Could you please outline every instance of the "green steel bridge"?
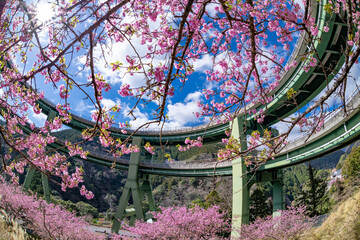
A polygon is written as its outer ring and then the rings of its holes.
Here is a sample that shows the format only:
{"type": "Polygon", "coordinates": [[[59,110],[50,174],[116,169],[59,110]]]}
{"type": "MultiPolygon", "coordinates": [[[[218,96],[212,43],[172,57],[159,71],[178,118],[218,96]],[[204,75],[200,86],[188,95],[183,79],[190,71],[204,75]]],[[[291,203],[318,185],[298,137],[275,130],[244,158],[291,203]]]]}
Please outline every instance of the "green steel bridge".
{"type": "MultiPolygon", "coordinates": [[[[153,174],[166,176],[205,177],[216,175],[233,175],[233,227],[249,222],[249,188],[254,182],[270,181],[273,185],[273,211],[275,216],[277,210],[284,208],[284,194],[282,186],[282,173],[281,169],[326,155],[351,143],[360,138],[360,98],[357,92],[347,102],[348,113],[338,109],[324,124],[320,131],[310,137],[306,136],[290,143],[273,159],[261,166],[251,177],[241,158],[231,161],[218,163],[214,160],[206,163],[195,164],[184,161],[168,164],[155,164],[148,161],[140,162],[140,152],[130,154],[130,160],[123,160],[92,153],[87,156],[87,161],[111,167],[115,164],[115,168],[128,171],[128,178],[114,219],[121,219],[125,216],[134,215],[139,219],[144,219],[141,200],[147,193],[151,211],[156,209],[151,190],[149,175],[153,174]],[[131,193],[136,210],[129,212],[126,208],[131,193]]],[[[327,0],[321,0],[318,5],[316,0],[312,0],[311,15],[317,19],[317,25],[321,31],[326,24],[330,28],[328,32],[319,31],[318,38],[314,45],[318,55],[318,61],[322,63],[324,68],[318,66],[306,72],[303,68],[310,60],[300,61],[301,56],[305,55],[308,50],[307,35],[301,36],[289,62],[298,61],[297,66],[282,74],[279,86],[272,92],[273,100],[266,106],[256,105],[252,105],[248,108],[264,109],[265,115],[263,126],[270,126],[294,113],[298,108],[306,105],[326,87],[328,82],[337,74],[344,62],[344,57],[342,53],[346,46],[347,27],[345,14],[339,15],[327,13],[324,9],[327,0]],[[292,88],[296,93],[295,98],[298,106],[287,101],[287,93],[292,88]]],[[[161,143],[171,145],[182,144],[186,138],[192,139],[201,136],[205,143],[219,141],[225,137],[225,130],[232,129],[232,136],[245,142],[247,132],[263,128],[257,123],[254,115],[245,117],[242,111],[232,123],[218,124],[212,124],[172,131],[165,130],[161,134],[157,131],[138,131],[128,130],[128,134],[123,134],[119,128],[111,128],[110,132],[114,138],[127,139],[132,132],[132,144],[140,146],[145,142],[150,142],[153,146],[161,143]]],[[[72,114],[72,121],[66,125],[80,131],[92,127],[96,123],[72,114]]],[[[45,99],[37,101],[43,113],[47,115],[49,120],[54,119],[58,114],[54,104],[45,99]]],[[[31,168],[28,172],[24,184],[24,189],[29,188],[35,169],[31,168]]],[[[47,175],[42,174],[45,197],[49,201],[49,191],[47,175]]],[[[49,147],[68,153],[63,143],[59,141],[49,145],[49,147]]],[[[112,231],[118,232],[120,225],[119,220],[114,220],[112,231]]],[[[234,239],[238,236],[236,231],[231,233],[234,239]]],[[[30,128],[24,127],[24,132],[31,132],[30,128]]],[[[242,144],[242,150],[246,150],[246,144],[242,144]]]]}

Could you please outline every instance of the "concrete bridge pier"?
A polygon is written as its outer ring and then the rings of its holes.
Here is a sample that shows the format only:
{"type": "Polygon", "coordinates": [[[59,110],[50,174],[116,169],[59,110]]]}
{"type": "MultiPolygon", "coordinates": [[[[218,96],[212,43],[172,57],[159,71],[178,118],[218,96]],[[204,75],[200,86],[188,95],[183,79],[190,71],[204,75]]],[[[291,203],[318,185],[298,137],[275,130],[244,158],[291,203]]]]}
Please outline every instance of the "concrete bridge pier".
{"type": "MultiPolygon", "coordinates": [[[[112,228],[112,232],[118,233],[121,225],[121,221],[124,217],[129,216],[135,215],[137,219],[144,219],[144,217],[142,201],[145,195],[147,195],[147,197],[151,211],[155,211],[155,205],[149,175],[142,175],[139,172],[139,166],[140,162],[141,150],[138,152],[132,152],[130,156],[128,175],[127,180],[125,184],[123,192],[120,199],[113,223],[112,228]],[[126,209],[130,198],[130,194],[131,194],[134,206],[135,209],[126,209]]],[[[132,145],[141,146],[142,140],[140,137],[133,137],[132,145]]]]}
{"type": "Polygon", "coordinates": [[[143,175],[141,178],[142,181],[140,189],[141,199],[144,199],[145,195],[146,195],[149,205],[149,210],[152,211],[156,211],[155,205],[155,201],[153,195],[151,185],[150,176],[146,174],[147,175],[143,175]]]}
{"type": "Polygon", "coordinates": [[[283,185],[283,171],[281,170],[277,170],[279,171],[275,171],[276,176],[274,181],[272,181],[273,191],[273,217],[280,216],[281,212],[280,214],[279,210],[284,210],[285,208],[285,193],[283,185]]]}
{"type": "MultiPolygon", "coordinates": [[[[242,157],[238,158],[233,160],[232,163],[233,199],[232,214],[232,224],[231,239],[239,239],[240,237],[242,224],[249,224],[250,197],[249,190],[253,183],[260,182],[271,182],[273,187],[273,217],[277,216],[281,213],[277,210],[284,210],[284,198],[285,196],[283,186],[283,170],[278,170],[266,172],[256,173],[256,179],[251,180],[249,175],[247,173],[247,168],[242,157]]],[[[241,151],[245,151],[247,149],[246,136],[247,131],[244,119],[238,117],[234,119],[233,123],[231,136],[240,141],[239,142],[241,151]]]]}
{"type": "MultiPolygon", "coordinates": [[[[23,184],[23,189],[27,191],[29,188],[33,179],[36,168],[33,166],[29,164],[28,170],[23,184]]],[[[42,183],[43,187],[44,197],[47,203],[50,203],[50,190],[48,180],[48,176],[44,173],[43,172],[41,173],[42,179],[42,183]]],[[[55,111],[51,111],[47,116],[46,122],[47,121],[53,121],[56,116],[56,112],[55,111]]]]}
{"type": "MultiPolygon", "coordinates": [[[[240,157],[233,160],[232,163],[232,167],[233,195],[232,218],[232,224],[231,239],[240,239],[241,224],[249,224],[249,208],[250,204],[249,187],[250,186],[246,172],[247,172],[247,167],[244,163],[244,159],[240,157]]],[[[236,117],[233,122],[232,131],[231,136],[237,139],[241,145],[241,150],[243,151],[247,149],[246,138],[245,132],[246,132],[244,121],[241,117],[236,117]]]]}

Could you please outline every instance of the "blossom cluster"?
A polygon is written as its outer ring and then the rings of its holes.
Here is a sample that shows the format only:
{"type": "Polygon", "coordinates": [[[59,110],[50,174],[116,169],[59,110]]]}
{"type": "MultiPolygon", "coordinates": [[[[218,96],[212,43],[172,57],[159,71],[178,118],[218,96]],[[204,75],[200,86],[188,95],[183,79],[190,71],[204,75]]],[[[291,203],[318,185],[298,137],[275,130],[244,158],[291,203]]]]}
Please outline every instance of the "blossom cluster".
{"type": "Polygon", "coordinates": [[[39,199],[35,196],[29,195],[25,193],[19,187],[10,184],[1,179],[0,182],[0,208],[5,210],[9,214],[14,217],[23,221],[26,227],[32,230],[35,234],[43,239],[85,239],[89,240],[96,239],[104,239],[104,236],[90,231],[87,224],[82,218],[78,218],[75,214],[68,211],[57,205],[47,203],[43,200],[39,199]]]}
{"type": "Polygon", "coordinates": [[[151,145],[148,141],[144,146],[144,147],[149,153],[154,154],[155,154],[155,147],[151,146],[151,145]]]}
{"type": "Polygon", "coordinates": [[[192,139],[192,141],[189,137],[184,140],[186,141],[184,141],[186,145],[185,146],[177,145],[178,150],[181,151],[186,151],[193,147],[202,147],[203,141],[202,137],[198,137],[197,139],[192,139]]]}
{"type": "Polygon", "coordinates": [[[290,239],[300,239],[301,235],[306,232],[312,228],[315,222],[312,218],[308,217],[305,213],[305,206],[295,207],[291,206],[288,210],[279,211],[277,217],[270,216],[263,218],[259,218],[252,223],[248,225],[242,225],[240,233],[241,233],[241,239],[248,240],[273,239],[285,240],[290,239]]]}
{"type": "Polygon", "coordinates": [[[209,239],[218,237],[218,232],[225,231],[229,227],[224,219],[225,214],[219,212],[219,207],[214,206],[204,209],[197,206],[193,208],[177,207],[160,208],[161,212],[152,212],[154,223],[149,223],[142,221],[136,221],[135,226],[125,226],[124,228],[136,235],[141,237],[141,239],[155,240],[166,239],[209,239]]]}
{"type": "Polygon", "coordinates": [[[233,159],[234,156],[238,155],[239,151],[241,148],[241,146],[238,140],[231,136],[232,137],[222,139],[222,143],[226,144],[224,149],[220,149],[217,154],[217,160],[220,161],[224,161],[229,159],[233,159]]]}

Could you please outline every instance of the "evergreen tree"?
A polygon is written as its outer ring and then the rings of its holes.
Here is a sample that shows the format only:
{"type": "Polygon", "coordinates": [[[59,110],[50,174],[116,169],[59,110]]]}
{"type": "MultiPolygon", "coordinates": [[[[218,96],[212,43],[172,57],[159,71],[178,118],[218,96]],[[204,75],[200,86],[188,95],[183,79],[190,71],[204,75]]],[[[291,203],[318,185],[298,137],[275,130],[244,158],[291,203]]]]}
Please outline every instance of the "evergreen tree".
{"type": "Polygon", "coordinates": [[[360,147],[356,147],[358,148],[353,148],[352,150],[345,160],[342,167],[342,174],[343,174],[346,181],[350,181],[358,177],[360,170],[360,147]]]}
{"type": "Polygon", "coordinates": [[[262,218],[267,216],[271,214],[271,209],[269,205],[267,203],[267,197],[266,197],[263,189],[259,187],[257,187],[254,191],[251,196],[251,202],[249,214],[250,214],[250,222],[251,222],[255,221],[258,217],[262,218]]]}
{"type": "Polygon", "coordinates": [[[286,194],[286,196],[290,202],[294,201],[295,198],[301,193],[301,189],[304,184],[309,180],[308,173],[306,166],[302,164],[298,164],[300,165],[293,166],[285,169],[284,172],[284,183],[286,194]]]}
{"type": "Polygon", "coordinates": [[[300,193],[294,201],[294,205],[304,205],[306,208],[306,213],[311,217],[316,215],[320,215],[325,213],[329,210],[328,207],[328,196],[324,193],[326,193],[327,185],[326,179],[321,177],[321,174],[317,174],[318,172],[313,168],[309,162],[308,166],[308,170],[309,180],[304,184],[302,189],[300,193]]]}

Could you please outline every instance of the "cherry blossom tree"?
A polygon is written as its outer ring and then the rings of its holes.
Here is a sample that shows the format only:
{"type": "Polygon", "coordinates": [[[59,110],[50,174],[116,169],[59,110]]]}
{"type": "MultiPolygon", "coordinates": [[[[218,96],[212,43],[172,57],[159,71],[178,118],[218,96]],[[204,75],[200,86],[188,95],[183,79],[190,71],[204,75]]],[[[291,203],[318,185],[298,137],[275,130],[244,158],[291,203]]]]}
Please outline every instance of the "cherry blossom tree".
{"type": "MultiPolygon", "coordinates": [[[[63,124],[71,121],[71,98],[80,92],[93,107],[92,118],[95,127],[82,132],[83,142],[98,137],[103,147],[110,147],[112,155],[117,156],[141,150],[136,146],[129,146],[129,138],[122,141],[111,136],[109,130],[115,123],[126,133],[127,122],[116,122],[112,116],[122,110],[135,118],[140,106],[156,104],[153,117],[134,131],[156,124],[162,130],[167,122],[167,106],[171,97],[181,93],[178,89],[185,86],[198,71],[197,67],[206,59],[210,69],[204,72],[209,87],[201,91],[205,99],[197,104],[202,110],[193,114],[216,123],[232,121],[239,114],[255,116],[256,122],[262,125],[268,104],[273,100],[272,92],[280,83],[281,73],[298,65],[297,61],[285,61],[294,44],[294,39],[300,35],[307,41],[308,50],[301,59],[307,60],[304,70],[320,66],[327,79],[327,71],[317,56],[316,46],[320,40],[318,36],[319,31],[329,31],[327,24],[320,30],[310,12],[315,6],[313,1],[305,0],[301,2],[288,0],[265,1],[249,0],[238,1],[210,0],[190,0],[184,1],[162,0],[154,1],[132,0],[50,0],[52,16],[44,21],[39,16],[39,1],[7,0],[0,3],[0,48],[1,66],[0,97],[1,115],[6,124],[0,126],[1,143],[9,150],[1,153],[4,170],[17,181],[15,171],[22,173],[25,166],[30,165],[43,172],[61,177],[63,189],[77,187],[90,199],[93,195],[83,186],[78,186],[82,181],[82,170],[78,169],[70,174],[66,157],[44,146],[57,140],[49,133],[61,129],[63,124]],[[40,115],[41,110],[37,102],[48,94],[41,89],[44,84],[52,86],[57,92],[61,100],[57,105],[58,116],[47,121],[44,126],[31,125],[32,133],[24,134],[22,126],[28,125],[30,111],[40,115]],[[111,69],[115,75],[123,79],[134,78],[134,82],[123,81],[121,86],[116,90],[120,99],[131,99],[131,105],[125,106],[117,104],[107,109],[102,103],[106,92],[114,90],[110,79],[99,71],[100,67],[111,69]],[[118,60],[108,56],[118,46],[125,46],[132,51],[118,60]],[[265,109],[258,110],[254,106],[264,105],[265,109]]],[[[239,139],[229,138],[223,140],[227,147],[219,152],[219,160],[229,160],[261,146],[266,146],[262,161],[248,160],[249,164],[258,165],[271,158],[286,144],[289,134],[297,125],[312,134],[321,126],[326,115],[326,101],[337,94],[344,102],[348,76],[359,57],[359,20],[358,1],[337,0],[326,3],[325,8],[330,15],[345,12],[344,22],[348,27],[346,46],[343,50],[345,63],[337,77],[329,84],[327,91],[310,106],[302,109],[288,122],[288,130],[275,138],[269,129],[262,134],[255,130],[248,140],[248,150],[241,151],[239,139]]],[[[87,153],[76,143],[67,142],[65,146],[72,155],[79,155],[85,159],[87,153]]],[[[197,146],[202,147],[202,139],[185,139],[184,146],[178,146],[181,151],[197,146]]],[[[287,91],[289,101],[296,105],[293,91],[287,91]]],[[[145,149],[153,154],[153,147],[146,143],[145,149]]]]}
{"type": "MultiPolygon", "coordinates": [[[[156,212],[152,213],[155,221],[153,223],[149,223],[142,221],[137,221],[134,227],[128,226],[124,228],[143,239],[207,239],[219,237],[218,235],[223,231],[224,232],[229,229],[229,227],[224,219],[225,213],[219,213],[219,207],[215,206],[212,206],[206,209],[195,206],[195,208],[177,207],[161,208],[161,212],[156,212]]],[[[114,239],[116,239],[115,235],[114,239]]]]}
{"type": "Polygon", "coordinates": [[[270,216],[263,218],[259,218],[252,223],[248,225],[243,225],[241,229],[241,235],[242,239],[250,240],[265,239],[300,239],[301,235],[307,232],[314,226],[315,220],[305,215],[306,208],[304,207],[291,207],[290,209],[281,211],[281,215],[277,217],[273,218],[270,216]]]}
{"type": "Polygon", "coordinates": [[[4,182],[4,179],[0,179],[0,209],[5,210],[8,215],[17,219],[21,219],[28,229],[32,230],[34,234],[42,239],[82,239],[80,238],[89,239],[104,239],[104,236],[90,231],[89,224],[84,221],[84,219],[76,217],[76,215],[59,206],[52,204],[47,204],[44,200],[38,199],[36,197],[23,192],[19,187],[4,182]]]}

